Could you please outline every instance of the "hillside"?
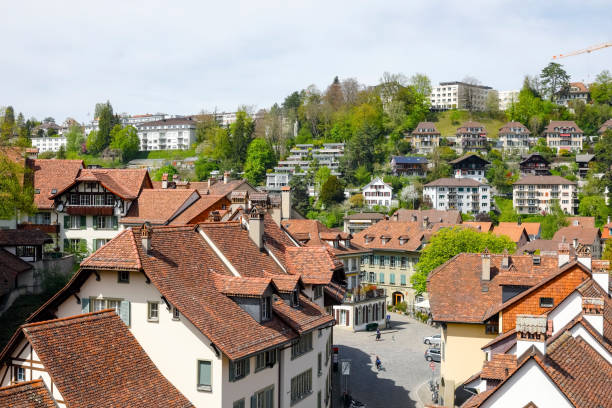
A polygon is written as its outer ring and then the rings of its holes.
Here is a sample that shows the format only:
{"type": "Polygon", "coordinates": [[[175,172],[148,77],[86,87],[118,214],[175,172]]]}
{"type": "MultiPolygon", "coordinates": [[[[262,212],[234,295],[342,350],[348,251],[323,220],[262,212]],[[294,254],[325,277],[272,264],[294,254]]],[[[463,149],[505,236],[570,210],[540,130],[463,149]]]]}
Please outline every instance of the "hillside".
{"type": "MultiPolygon", "coordinates": [[[[463,122],[470,119],[469,113],[464,111],[457,111],[457,112],[461,118],[458,125],[451,122],[451,111],[447,111],[438,113],[438,121],[435,123],[442,136],[453,136],[456,132],[457,127],[463,122]]],[[[472,115],[472,120],[482,123],[487,129],[489,137],[497,138],[499,129],[502,126],[508,121],[504,120],[499,120],[486,117],[480,117],[480,115],[472,115]]]]}

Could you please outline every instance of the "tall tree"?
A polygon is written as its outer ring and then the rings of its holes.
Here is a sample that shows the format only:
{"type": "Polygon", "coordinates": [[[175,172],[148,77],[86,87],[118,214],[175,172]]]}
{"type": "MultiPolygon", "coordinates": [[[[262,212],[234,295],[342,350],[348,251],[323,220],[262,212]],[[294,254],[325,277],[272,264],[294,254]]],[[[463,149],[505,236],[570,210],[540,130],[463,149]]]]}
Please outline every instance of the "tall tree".
{"type": "Polygon", "coordinates": [[[112,106],[108,100],[105,104],[96,104],[96,116],[98,119],[98,131],[94,134],[95,138],[89,144],[89,137],[88,140],[88,150],[95,154],[99,153],[109,145],[111,141],[111,131],[115,125],[120,123],[119,119],[114,115],[112,106]]]}
{"type": "Polygon", "coordinates": [[[32,214],[37,210],[33,204],[33,190],[31,186],[26,180],[29,179],[28,170],[14,162],[6,155],[0,152],[0,218],[5,219],[15,217],[17,213],[32,214]]]}
{"type": "Polygon", "coordinates": [[[336,176],[331,175],[322,186],[319,198],[325,206],[329,206],[333,204],[340,203],[344,200],[344,189],[341,183],[336,176]]]}
{"type": "Polygon", "coordinates": [[[5,109],[0,130],[0,135],[1,139],[5,141],[13,137],[15,130],[15,119],[14,110],[12,106],[7,106],[5,109]]]}
{"type": "Polygon", "coordinates": [[[250,144],[248,148],[246,161],[244,167],[245,178],[253,184],[258,185],[264,181],[266,176],[266,170],[272,168],[276,163],[276,155],[269,143],[265,140],[260,138],[255,138],[250,144]]]}
{"type": "Polygon", "coordinates": [[[341,85],[339,80],[337,76],[336,76],[333,81],[331,85],[328,87],[324,97],[326,102],[327,102],[334,112],[341,108],[344,103],[344,99],[341,85]]]}
{"type": "Polygon", "coordinates": [[[592,100],[598,103],[603,104],[612,105],[612,76],[609,70],[605,70],[598,74],[594,83],[590,87],[591,96],[592,100]]]}
{"type": "Polygon", "coordinates": [[[308,185],[304,177],[295,176],[291,178],[289,184],[291,188],[292,204],[293,206],[300,214],[305,215],[309,212],[311,208],[310,203],[310,198],[308,192],[308,185]]]}
{"type": "Polygon", "coordinates": [[[77,125],[72,125],[69,129],[68,133],[66,135],[66,150],[70,152],[79,152],[82,150],[82,146],[85,140],[81,126],[77,125]]]}
{"type": "Polygon", "coordinates": [[[248,147],[252,139],[254,128],[254,123],[251,117],[243,110],[239,110],[236,115],[236,121],[230,125],[230,141],[233,157],[232,156],[233,163],[237,168],[241,168],[246,158],[248,147]]]}
{"type": "Polygon", "coordinates": [[[428,76],[424,74],[420,73],[415,73],[410,79],[410,84],[414,87],[416,91],[422,95],[427,97],[431,94],[432,88],[431,82],[428,76]]]}
{"type": "Polygon", "coordinates": [[[138,153],[140,146],[140,141],[135,127],[131,126],[127,126],[123,128],[119,125],[115,125],[112,132],[112,139],[110,144],[110,148],[120,150],[122,159],[125,163],[130,160],[138,153]]]}
{"type": "Polygon", "coordinates": [[[569,88],[569,81],[570,77],[560,64],[552,62],[543,69],[540,75],[542,86],[547,96],[551,102],[559,93],[561,91],[569,88]]]}

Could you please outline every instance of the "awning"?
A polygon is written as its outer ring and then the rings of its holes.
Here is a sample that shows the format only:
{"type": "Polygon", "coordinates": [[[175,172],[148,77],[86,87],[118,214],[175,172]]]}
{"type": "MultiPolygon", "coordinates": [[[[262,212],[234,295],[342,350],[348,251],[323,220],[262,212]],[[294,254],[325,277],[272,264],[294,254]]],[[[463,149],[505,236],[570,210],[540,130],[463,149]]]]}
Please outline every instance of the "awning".
{"type": "Polygon", "coordinates": [[[429,309],[430,308],[430,304],[428,299],[426,299],[424,300],[419,302],[414,305],[416,307],[429,309]]]}

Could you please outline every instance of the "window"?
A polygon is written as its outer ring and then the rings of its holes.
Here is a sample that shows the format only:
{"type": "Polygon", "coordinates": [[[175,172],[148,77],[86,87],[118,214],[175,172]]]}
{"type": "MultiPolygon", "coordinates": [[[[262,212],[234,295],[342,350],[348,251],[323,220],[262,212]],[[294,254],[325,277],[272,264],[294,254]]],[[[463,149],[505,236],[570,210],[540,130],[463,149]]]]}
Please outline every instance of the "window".
{"type": "Polygon", "coordinates": [[[383,259],[384,257],[384,262],[385,266],[389,266],[390,264],[390,256],[384,256],[383,259]]]}
{"type": "Polygon", "coordinates": [[[179,310],[175,307],[173,307],[173,320],[180,320],[180,314],[179,310]]]}
{"type": "Polygon", "coordinates": [[[323,353],[319,352],[317,358],[317,370],[318,376],[321,376],[322,374],[322,354],[323,353]]]}
{"type": "Polygon", "coordinates": [[[314,298],[316,299],[321,297],[322,295],[323,297],[323,286],[321,285],[316,285],[318,286],[314,286],[313,291],[314,289],[314,298]]]}
{"type": "Polygon", "coordinates": [[[400,276],[400,283],[403,287],[404,286],[407,284],[406,281],[406,276],[407,275],[403,274],[401,275],[400,276]]]}
{"type": "Polygon", "coordinates": [[[36,250],[35,246],[16,246],[16,255],[19,257],[30,257],[35,258],[36,254],[36,250]]]}
{"type": "Polygon", "coordinates": [[[16,382],[21,382],[26,381],[25,372],[25,368],[21,366],[17,366],[15,370],[15,378],[16,382]]]}
{"type": "Polygon", "coordinates": [[[390,275],[389,283],[392,285],[396,284],[395,283],[395,275],[396,274],[392,273],[390,275]]]}
{"type": "Polygon", "coordinates": [[[312,391],[312,370],[310,369],[300,374],[299,374],[291,379],[291,402],[293,403],[298,401],[304,398],[309,395],[312,391]]]}
{"type": "Polygon", "coordinates": [[[276,350],[265,351],[260,353],[256,355],[256,365],[255,370],[256,372],[263,369],[267,367],[272,367],[276,362],[276,350]]]}
{"type": "Polygon", "coordinates": [[[291,354],[292,359],[300,356],[312,350],[312,331],[303,335],[297,340],[292,343],[292,347],[291,354]]]}
{"type": "Polygon", "coordinates": [[[115,217],[111,216],[95,216],[94,219],[94,228],[99,229],[111,229],[115,228],[116,222],[116,221],[115,217]]]}
{"type": "Polygon", "coordinates": [[[271,305],[271,297],[268,296],[261,299],[260,298],[261,315],[261,319],[262,321],[266,321],[270,319],[271,305]]]}
{"type": "Polygon", "coordinates": [[[384,275],[385,277],[384,273],[380,272],[382,273],[379,273],[379,283],[383,283],[385,282],[384,275]]]}
{"type": "Polygon", "coordinates": [[[374,283],[375,281],[375,274],[374,272],[370,272],[369,275],[369,281],[370,283],[374,283]]]}
{"type": "Polygon", "coordinates": [[[395,256],[391,256],[390,259],[390,266],[391,268],[395,268],[396,266],[396,258],[395,256]]]}
{"type": "Polygon", "coordinates": [[[230,381],[235,381],[241,379],[245,377],[249,374],[250,368],[250,358],[247,357],[240,360],[234,361],[230,361],[230,365],[229,376],[230,381]]]}
{"type": "Polygon", "coordinates": [[[550,308],[554,307],[554,299],[549,297],[541,297],[540,300],[540,307],[545,308],[550,308]]]}
{"type": "Polygon", "coordinates": [[[121,270],[122,271],[118,271],[118,282],[121,283],[129,283],[129,271],[121,270]]]}
{"type": "Polygon", "coordinates": [[[369,263],[370,265],[374,265],[374,259],[375,259],[374,255],[370,255],[369,258],[369,263]]]}
{"type": "Polygon", "coordinates": [[[297,290],[293,290],[291,296],[291,306],[294,307],[298,307],[299,305],[299,295],[297,290]]]}
{"type": "Polygon", "coordinates": [[[407,258],[405,257],[401,257],[401,268],[404,268],[404,270],[407,266],[407,258]]]}
{"type": "Polygon", "coordinates": [[[267,388],[257,392],[252,396],[251,405],[252,408],[273,408],[274,400],[274,388],[275,387],[271,386],[267,388]]]}
{"type": "Polygon", "coordinates": [[[370,258],[366,255],[365,255],[361,257],[361,264],[364,265],[368,264],[368,259],[370,258]]]}
{"type": "Polygon", "coordinates": [[[373,264],[374,265],[379,265],[380,256],[376,255],[374,255],[373,264]]]}
{"type": "Polygon", "coordinates": [[[198,374],[197,387],[198,391],[212,391],[212,386],[211,379],[212,381],[211,368],[211,361],[204,361],[198,360],[198,374]]]}
{"type": "Polygon", "coordinates": [[[156,322],[159,321],[159,303],[157,302],[148,302],[148,321],[156,322]]]}
{"type": "Polygon", "coordinates": [[[233,402],[232,408],[245,408],[245,400],[244,398],[237,401],[233,402]]]}
{"type": "Polygon", "coordinates": [[[93,250],[95,251],[103,246],[111,240],[109,239],[94,239],[93,242],[93,250]]]}

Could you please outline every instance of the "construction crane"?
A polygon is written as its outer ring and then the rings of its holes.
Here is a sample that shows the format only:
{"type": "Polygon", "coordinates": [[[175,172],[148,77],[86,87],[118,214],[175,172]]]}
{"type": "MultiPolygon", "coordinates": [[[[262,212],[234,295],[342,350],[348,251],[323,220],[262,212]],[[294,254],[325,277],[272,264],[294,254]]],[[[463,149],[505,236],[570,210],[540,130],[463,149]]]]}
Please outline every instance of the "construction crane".
{"type": "Polygon", "coordinates": [[[597,50],[603,49],[608,47],[612,47],[612,42],[607,42],[601,44],[589,47],[585,49],[574,51],[567,54],[561,54],[553,56],[552,59],[558,59],[577,55],[585,53],[590,53],[597,50]]]}

